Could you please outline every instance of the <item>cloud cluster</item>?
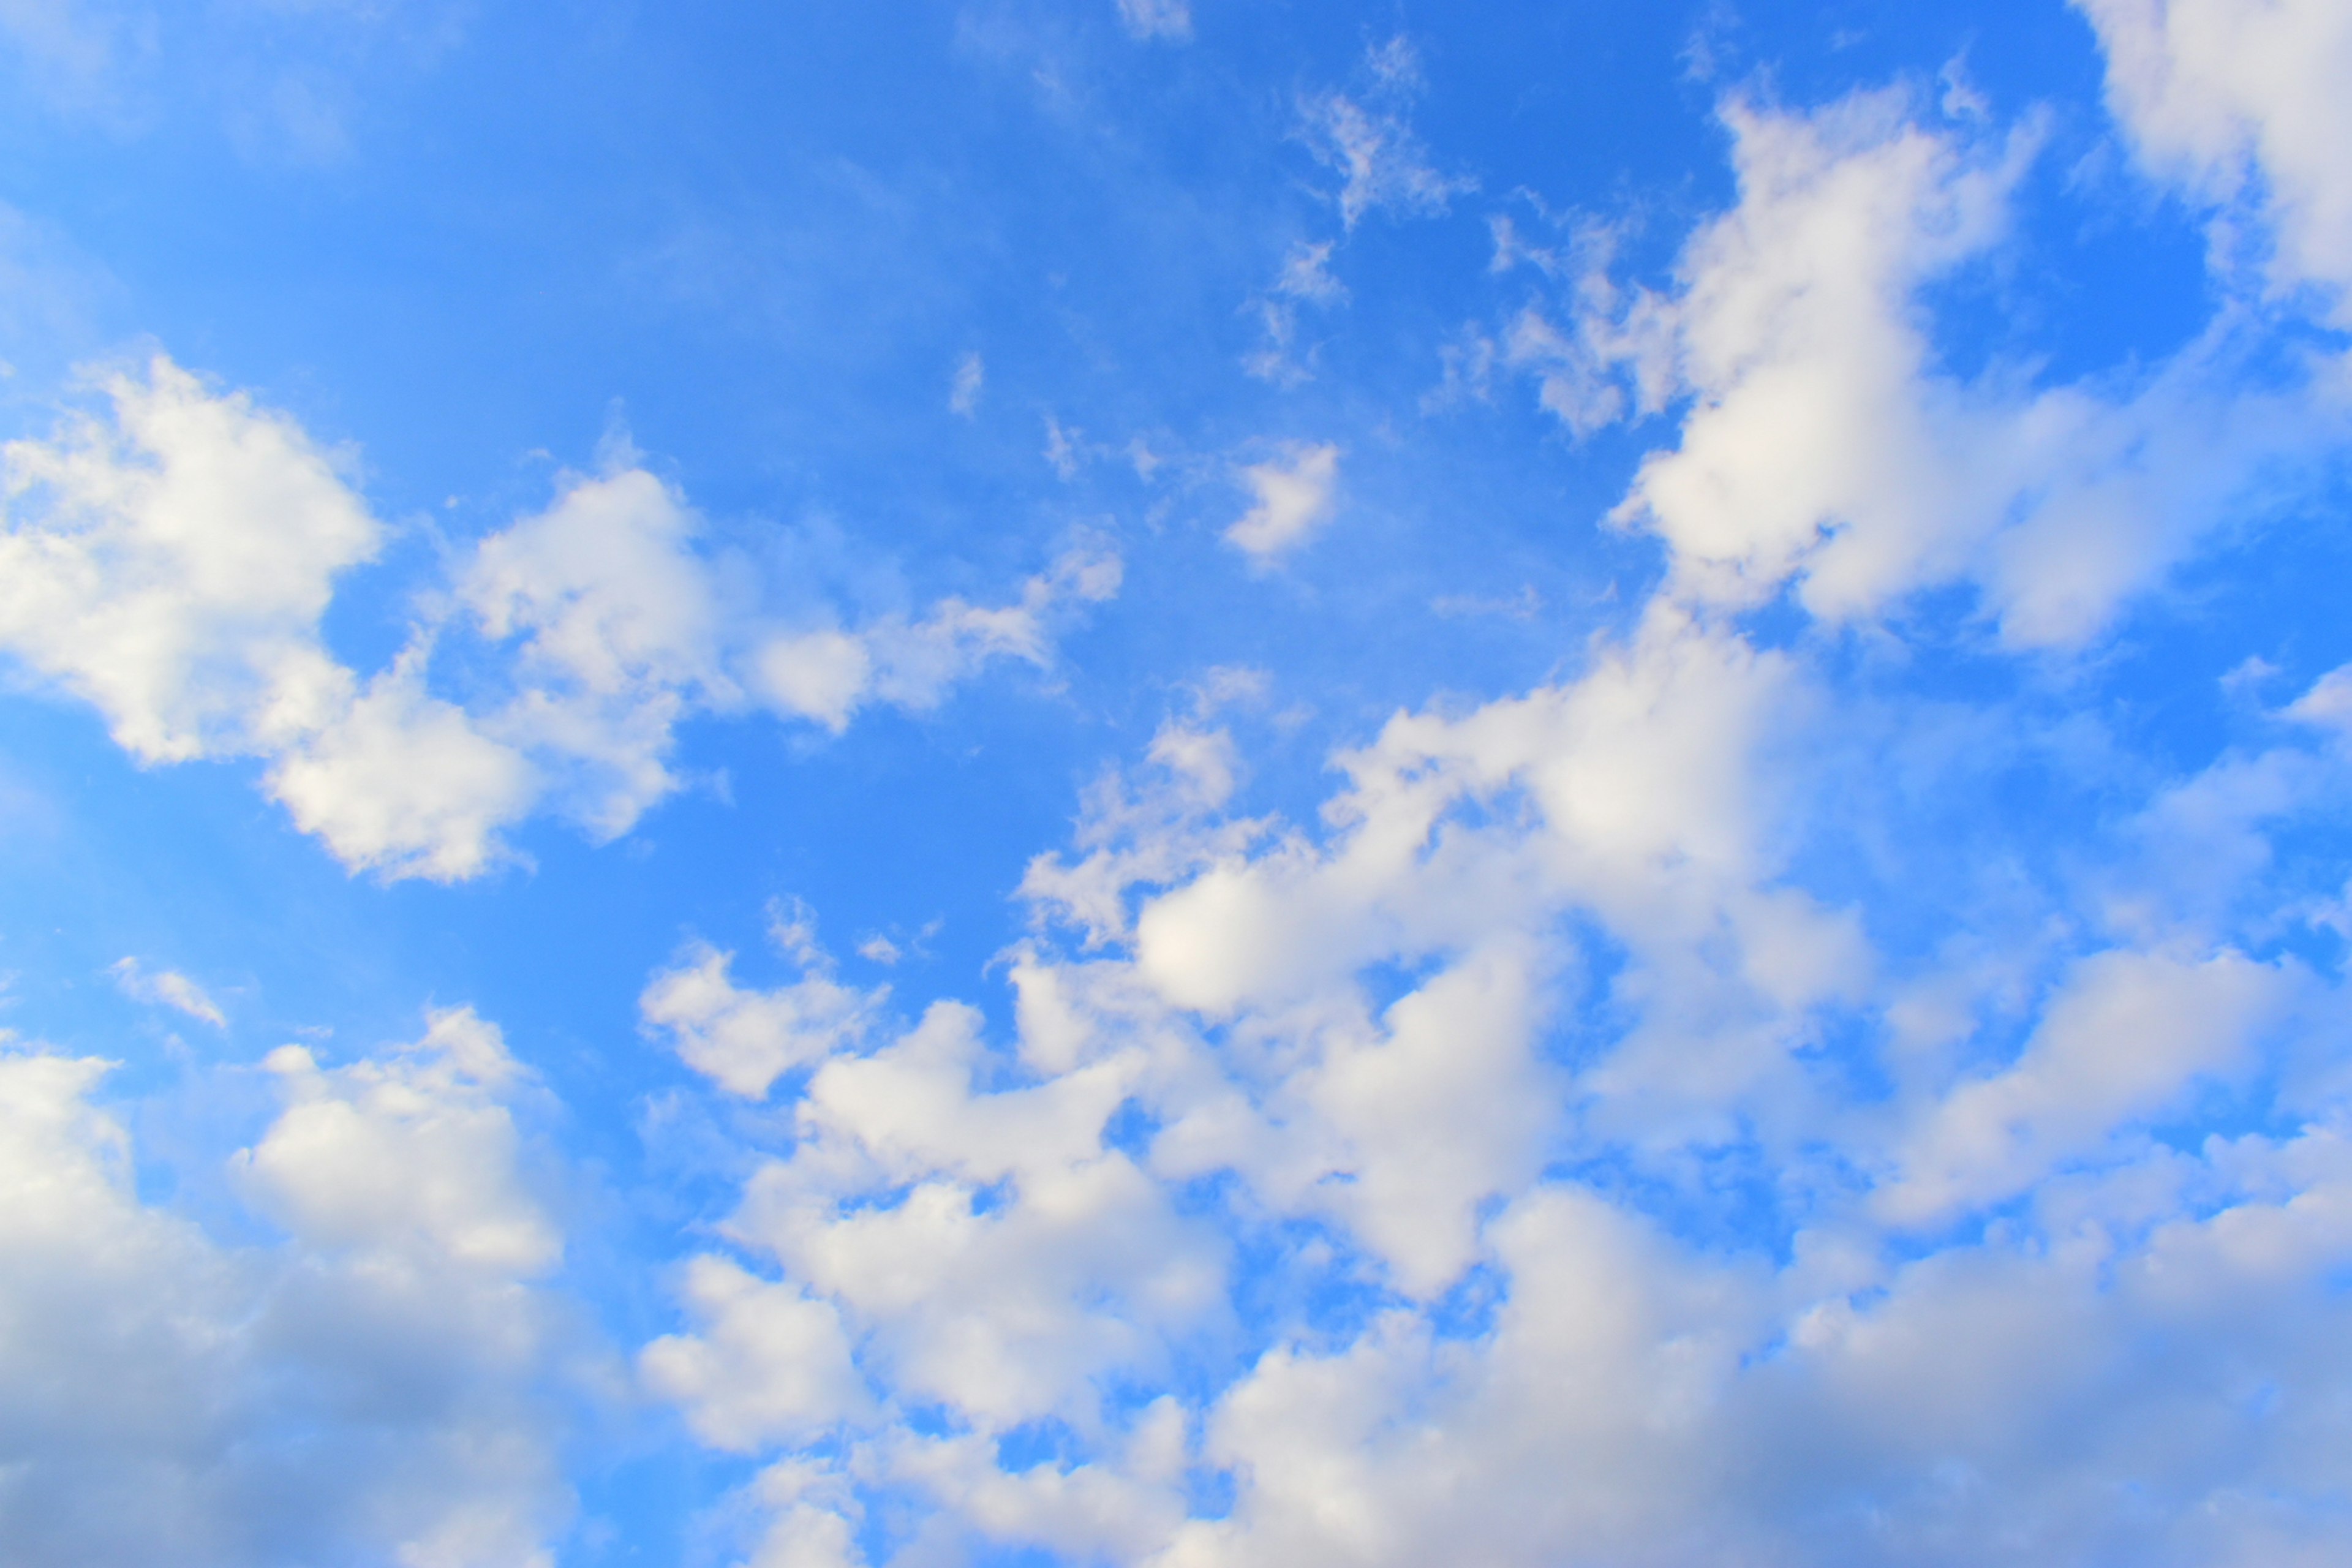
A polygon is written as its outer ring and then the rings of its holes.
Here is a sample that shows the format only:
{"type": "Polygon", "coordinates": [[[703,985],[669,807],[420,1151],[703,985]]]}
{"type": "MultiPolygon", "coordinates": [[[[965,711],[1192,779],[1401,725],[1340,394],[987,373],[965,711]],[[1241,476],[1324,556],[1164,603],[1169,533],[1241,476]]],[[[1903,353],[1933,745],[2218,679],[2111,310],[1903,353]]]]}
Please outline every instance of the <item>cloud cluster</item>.
{"type": "Polygon", "coordinates": [[[690,713],[763,710],[838,731],[873,703],[924,709],[993,658],[1047,664],[1057,617],[1117,592],[1118,559],[1097,544],[1074,549],[999,606],[947,598],[920,617],[887,614],[859,626],[784,625],[727,586],[687,500],[627,452],[614,453],[602,472],[565,476],[550,507],[474,542],[387,667],[365,675],[338,659],[320,629],[339,578],[377,557],[387,539],[340,461],[288,418],[157,358],[141,374],[117,374],[104,384],[110,410],[72,419],[50,439],[12,441],[1,456],[11,513],[0,538],[0,646],[47,683],[97,708],[118,743],[144,763],[240,756],[264,760],[268,791],[347,865],[394,877],[467,879],[499,860],[504,830],[541,807],[558,808],[599,839],[619,836],[680,783],[670,765],[677,724],[690,713]],[[478,645],[478,693],[461,703],[434,691],[436,653],[452,641],[478,645]]]}
{"type": "Polygon", "coordinates": [[[1892,89],[1804,114],[1729,105],[1739,203],[1692,236],[1666,292],[1617,285],[1605,275],[1605,247],[1581,261],[1567,326],[1531,306],[1506,335],[1507,359],[1540,378],[1542,401],[1581,434],[1624,415],[1685,407],[1677,444],[1647,458],[1616,520],[1652,530],[1668,545],[1678,594],[1701,603],[1739,608],[1769,600],[1792,581],[1804,608],[1825,621],[1864,620],[1897,611],[1919,590],[1965,582],[2011,645],[2080,645],[2227,521],[2245,519],[2288,473],[2309,467],[2341,439],[2347,417],[2341,377],[2324,363],[2305,365],[2284,385],[2263,386],[2256,362],[2271,346],[2247,310],[2234,305],[2171,360],[2138,375],[2037,386],[2027,364],[2001,363],[1965,378],[1941,365],[1922,292],[1991,253],[2010,232],[2010,195],[2036,151],[2031,126],[2000,137],[1921,122],[1892,89]]]}
{"type": "Polygon", "coordinates": [[[545,1563],[571,1503],[559,1472],[551,1373],[560,1341],[543,1282],[561,1258],[563,1238],[521,1180],[510,1098],[520,1077],[495,1028],[467,1010],[438,1014],[417,1043],[337,1068],[289,1046],[268,1058],[285,1104],[262,1138],[231,1161],[231,1184],[283,1239],[234,1246],[137,1195],[130,1142],[121,1121],[91,1102],[108,1064],[19,1047],[0,1056],[0,1503],[12,1562],[41,1566],[382,1560],[430,1568],[545,1563]]]}
{"type": "MultiPolygon", "coordinates": [[[[1660,540],[1666,568],[1652,602],[1559,679],[1471,709],[1402,713],[1349,753],[1317,828],[1235,815],[1236,744],[1204,716],[1164,728],[1139,773],[1097,790],[1068,853],[1039,857],[1024,882],[1038,932],[1008,955],[1018,1006],[1002,1043],[958,1004],[818,1038],[819,991],[737,992],[717,955],[695,953],[646,992],[646,1018],[763,1092],[795,1067],[789,1135],[763,1157],[716,1247],[681,1277],[686,1321],[644,1351],[641,1373],[706,1443],[762,1460],[743,1500],[766,1521],[747,1562],[923,1563],[987,1548],[1178,1568],[1479,1563],[2325,1563],[2347,1551],[2341,1414],[2352,1394],[2337,1282],[2352,1253],[2352,1085],[2337,1058],[2347,994],[2313,951],[2349,928],[2341,896],[2297,884],[2292,845],[2352,780],[2344,671],[2263,717],[2263,743],[2187,764],[2132,757],[2084,710],[2053,721],[2017,682],[1979,697],[1893,700],[1916,630],[2011,669],[2097,643],[2147,589],[2346,440],[2326,364],[2256,374],[2260,311],[2227,297],[2211,332],[2147,375],[2047,387],[2014,366],[1962,377],[1940,363],[1927,289],[1999,250],[2032,142],[1925,121],[1901,94],[1866,94],[1809,114],[1732,105],[1738,202],[1695,233],[1664,290],[1585,275],[1566,318],[1527,316],[1510,351],[1569,422],[1675,415],[1617,514],[1660,540]],[[674,990],[762,1042],[718,1053],[663,1015],[674,990]],[[1803,629],[1768,638],[1748,614],[1787,594],[1803,629]],[[2047,816],[1980,809],[2030,775],[2047,816]]],[[[1303,536],[1329,494],[1302,452],[1264,474],[1245,549],[1303,536]]]]}

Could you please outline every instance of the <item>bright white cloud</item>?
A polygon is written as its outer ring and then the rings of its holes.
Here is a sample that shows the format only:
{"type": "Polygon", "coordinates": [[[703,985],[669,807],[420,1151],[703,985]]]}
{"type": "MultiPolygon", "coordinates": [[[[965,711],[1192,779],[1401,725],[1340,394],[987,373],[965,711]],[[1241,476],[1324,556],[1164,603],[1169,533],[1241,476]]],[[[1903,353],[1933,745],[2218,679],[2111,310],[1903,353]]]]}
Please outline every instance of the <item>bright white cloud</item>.
{"type": "Polygon", "coordinates": [[[764,1098],[779,1076],[822,1060],[864,1036],[887,990],[865,993],[840,984],[822,951],[787,927],[783,944],[803,972],[797,982],[770,990],[746,990],[736,985],[729,973],[733,955],[699,943],[689,948],[677,965],[655,976],[639,999],[640,1020],[647,1030],[667,1036],[682,1061],[733,1094],[753,1100],[764,1098]]]}
{"type": "Polygon", "coordinates": [[[161,357],[142,374],[116,374],[104,384],[113,416],[77,418],[52,441],[15,440],[1,449],[12,516],[0,542],[0,639],[24,663],[99,709],[118,743],[145,763],[266,748],[278,713],[306,707],[329,659],[316,632],[338,574],[374,557],[383,534],[331,461],[292,421],[237,394],[217,395],[161,357]]]}
{"type": "Polygon", "coordinates": [[[501,1100],[518,1078],[494,1028],[464,1012],[438,1015],[417,1045],[331,1070],[290,1047],[270,1058],[289,1104],[231,1173],[287,1236],[277,1247],[228,1247],[133,1192],[131,1146],[121,1122],[89,1102],[105,1064],[21,1051],[0,1057],[0,1502],[12,1563],[89,1568],[163,1561],[230,1563],[360,1558],[444,1568],[543,1563],[570,1504],[556,1470],[554,1408],[545,1395],[554,1327],[537,1283],[559,1258],[562,1238],[519,1179],[516,1128],[501,1100]]]}
{"type": "Polygon", "coordinates": [[[2232,952],[2196,962],[2145,953],[2109,952],[2083,961],[2069,977],[2017,1061],[1999,1073],[1953,1088],[1934,1108],[1903,1155],[1904,1175],[1882,1194],[1882,1207],[1893,1217],[1914,1223],[1933,1221],[1953,1209],[1998,1201],[2034,1184],[2067,1158],[2099,1147],[2118,1125],[2166,1108],[2204,1076],[2242,1072],[2263,1029],[2275,1023],[2293,990],[2295,971],[2261,965],[2232,952]]]}
{"type": "Polygon", "coordinates": [[[780,1442],[801,1444],[850,1419],[872,1415],[873,1404],[851,1362],[851,1347],[835,1310],[790,1287],[762,1281],[725,1258],[707,1255],[689,1261],[682,1291],[699,1323],[699,1334],[656,1339],[641,1354],[641,1372],[649,1389],[680,1405],[698,1436],[715,1447],[751,1453],[780,1442]]]}
{"type": "Polygon", "coordinates": [[[2255,503],[2279,472],[2312,463],[2341,429],[2342,409],[2325,381],[2278,391],[2249,390],[2248,342],[2231,317],[2134,386],[2095,383],[2035,389],[2021,367],[2001,365],[1967,381],[1938,369],[1920,296],[1929,284],[1990,254],[2010,231],[2009,195],[2036,150],[2030,130],[1990,142],[1918,123],[1902,93],[1856,96],[1812,114],[1728,107],[1741,197],[1685,245],[1671,293],[1623,289],[1607,279],[1605,245],[1583,261],[1570,328],[1532,310],[1507,333],[1506,359],[1541,375],[1543,402],[1579,432],[1685,399],[1677,444],[1645,459],[1615,519],[1653,529],[1668,547],[1678,594],[1732,607],[1763,602],[1793,580],[1804,607],[1828,621],[1877,616],[1932,584],[1973,582],[2006,640],[2024,646],[2078,644],[2105,626],[2126,598],[2152,585],[2238,507],[2255,503]]]}
{"type": "Polygon", "coordinates": [[[1255,497],[1255,505],[1224,532],[1225,539],[1252,557],[1262,561],[1273,559],[1302,545],[1329,520],[1335,510],[1339,453],[1337,446],[1296,444],[1274,459],[1240,468],[1238,477],[1255,497]]]}
{"type": "Polygon", "coordinates": [[[2270,274],[2281,287],[2316,285],[2336,326],[2352,326],[2352,176],[2341,152],[2352,140],[2352,106],[2342,88],[2352,72],[2352,12],[2332,0],[2075,0],[2099,32],[2106,54],[2108,101],[2147,164],[2202,200],[2249,215],[2267,232],[2270,274]]]}
{"type": "Polygon", "coordinates": [[[515,698],[483,726],[518,751],[564,759],[573,808],[598,837],[616,837],[677,784],[666,765],[677,722],[690,707],[727,706],[736,694],[720,666],[721,616],[710,567],[691,548],[697,523],[680,497],[639,466],[570,480],[548,510],[481,541],[456,585],[456,595],[489,639],[513,643],[515,698]]]}
{"type": "Polygon", "coordinates": [[[671,765],[678,723],[692,712],[737,712],[752,700],[838,731],[857,709],[877,702],[926,709],[995,658],[1049,665],[1055,629],[1072,610],[1117,594],[1119,559],[1097,543],[1075,547],[1001,606],[948,598],[919,617],[887,616],[860,629],[779,633],[721,581],[686,500],[621,449],[599,474],[566,476],[549,508],[481,540],[458,563],[445,600],[388,667],[366,676],[338,661],[319,629],[340,575],[376,556],[385,534],[336,464],[289,417],[205,384],[161,356],[141,375],[121,373],[105,383],[112,417],[80,416],[49,440],[16,440],[4,452],[10,514],[0,542],[0,647],[48,683],[97,707],[119,744],[147,763],[225,756],[263,759],[268,792],[348,866],[394,878],[469,879],[508,857],[503,833],[542,805],[559,806],[601,840],[621,834],[680,784],[671,765]],[[435,694],[431,670],[438,647],[470,635],[488,662],[467,704],[435,694]]]}

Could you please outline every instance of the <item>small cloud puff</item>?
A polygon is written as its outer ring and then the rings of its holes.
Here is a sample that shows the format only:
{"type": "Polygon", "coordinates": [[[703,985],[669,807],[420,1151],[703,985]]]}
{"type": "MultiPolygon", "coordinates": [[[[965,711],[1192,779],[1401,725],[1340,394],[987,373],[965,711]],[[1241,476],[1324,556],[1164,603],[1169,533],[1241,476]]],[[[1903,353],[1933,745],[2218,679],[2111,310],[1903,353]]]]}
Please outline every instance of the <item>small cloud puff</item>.
{"type": "Polygon", "coordinates": [[[164,1005],[218,1028],[226,1028],[227,1022],[221,1009],[202,987],[184,974],[172,970],[147,973],[135,958],[126,956],[109,968],[119,988],[131,998],[152,1005],[164,1005]]]}
{"type": "Polygon", "coordinates": [[[1340,451],[1337,446],[1292,444],[1276,458],[1240,468],[1238,476],[1255,496],[1255,506],[1225,531],[1224,539],[1257,561],[1265,562],[1304,544],[1333,515],[1340,451]]]}

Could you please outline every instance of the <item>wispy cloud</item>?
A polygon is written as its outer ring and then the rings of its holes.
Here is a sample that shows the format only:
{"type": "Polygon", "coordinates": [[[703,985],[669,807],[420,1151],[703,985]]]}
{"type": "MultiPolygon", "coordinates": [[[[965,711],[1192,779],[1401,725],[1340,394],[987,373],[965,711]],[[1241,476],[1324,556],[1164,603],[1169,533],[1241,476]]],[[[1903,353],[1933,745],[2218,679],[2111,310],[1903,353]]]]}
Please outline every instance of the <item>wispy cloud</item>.
{"type": "Polygon", "coordinates": [[[228,1025],[224,1013],[203,988],[180,972],[167,970],[149,972],[136,959],[125,956],[109,969],[121,991],[133,999],[149,1005],[167,1006],[219,1029],[228,1025]]]}

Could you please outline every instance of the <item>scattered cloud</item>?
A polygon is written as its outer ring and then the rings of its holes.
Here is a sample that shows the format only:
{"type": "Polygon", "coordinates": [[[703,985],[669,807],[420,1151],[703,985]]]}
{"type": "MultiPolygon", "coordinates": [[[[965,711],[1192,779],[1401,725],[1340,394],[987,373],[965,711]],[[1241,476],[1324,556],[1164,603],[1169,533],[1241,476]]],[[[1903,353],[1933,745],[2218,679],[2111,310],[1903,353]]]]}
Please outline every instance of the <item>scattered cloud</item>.
{"type": "Polygon", "coordinates": [[[2108,103],[2142,159],[2153,172],[2221,210],[2226,225],[2251,226],[2252,235],[2217,234],[2222,256],[2245,244],[2278,288],[2317,288],[2335,326],[2352,329],[2352,174],[2336,151],[2352,140],[2352,106],[2341,88],[2352,68],[2352,16],[2329,0],[2284,0],[2251,6],[2218,0],[2075,0],[2105,46],[2108,103]]]}
{"type": "Polygon", "coordinates": [[[985,370],[982,356],[976,352],[969,352],[957,363],[951,378],[949,402],[950,411],[969,420],[975,416],[984,386],[985,370]]]}
{"type": "Polygon", "coordinates": [[[730,973],[734,955],[700,943],[691,944],[674,966],[653,978],[639,999],[640,1024],[649,1033],[666,1037],[683,1062],[734,1095],[750,1100],[764,1099],[779,1076],[822,1060],[864,1037],[887,994],[887,988],[863,993],[841,984],[803,916],[803,922],[781,926],[777,943],[796,962],[802,974],[790,984],[764,991],[739,988],[730,973]]]}
{"type": "Polygon", "coordinates": [[[352,486],[346,458],[321,448],[293,421],[239,393],[218,393],[161,356],[103,383],[110,413],[74,416],[50,439],[16,439],[0,451],[12,512],[0,537],[0,647],[53,687],[97,708],[118,743],[144,763],[236,756],[262,759],[268,791],[352,868],[448,881],[477,876],[506,857],[501,833],[536,809],[559,808],[600,841],[619,836],[680,784],[670,764],[677,725],[689,714],[764,708],[837,731],[874,701],[920,709],[998,657],[1045,665],[1057,617],[1117,593],[1119,563],[1099,544],[1076,547],[1000,607],[948,598],[922,616],[885,616],[862,627],[782,629],[720,584],[691,505],[624,446],[595,473],[565,475],[550,507],[475,543],[395,659],[370,676],[341,665],[319,631],[339,578],[379,555],[387,535],[352,486]],[[469,637],[487,660],[480,693],[464,705],[433,692],[436,650],[469,637]]]}
{"type": "Polygon", "coordinates": [[[2263,385],[2246,363],[2258,350],[2235,312],[2138,381],[2034,387],[2020,367],[1999,363],[1969,381],[1937,370],[1916,302],[1926,287],[1995,247],[2011,231],[2010,195],[2039,147],[2032,124],[2000,138],[1936,131],[1911,116],[1907,95],[1890,89],[1802,114],[1728,104],[1740,201],[1688,241],[1668,292],[1621,288],[1605,276],[1606,249],[1588,247],[1567,329],[1537,307],[1519,314],[1504,337],[1504,359],[1539,376],[1541,402],[1577,433],[1682,404],[1678,444],[1648,456],[1613,521],[1653,530],[1669,545],[1677,592],[1701,603],[1753,605],[1791,583],[1809,611],[1833,622],[1880,616],[1920,589],[1962,580],[1975,584],[2005,640],[2020,646],[2079,645],[2188,553],[2199,539],[2272,487],[2277,474],[2317,460],[2341,418],[2339,393],[2319,377],[2283,390],[2263,385]]]}
{"type": "Polygon", "coordinates": [[[1192,35],[1192,18],[1188,0],[1118,0],[1118,8],[1122,22],[1132,36],[1139,39],[1161,39],[1176,42],[1188,41],[1192,35]]]}
{"type": "Polygon", "coordinates": [[[1341,178],[1335,200],[1345,228],[1351,232],[1365,215],[1384,210],[1401,217],[1424,216],[1444,212],[1454,197],[1477,188],[1475,179],[1439,173],[1411,125],[1408,108],[1422,88],[1417,57],[1401,36],[1367,52],[1367,68],[1373,80],[1370,92],[1355,96],[1332,89],[1308,98],[1301,105],[1302,133],[1315,157],[1341,178]]]}
{"type": "Polygon", "coordinates": [[[126,956],[109,968],[119,988],[131,998],[152,1005],[166,1006],[222,1030],[228,1026],[225,1014],[203,988],[180,972],[166,970],[149,973],[133,958],[126,956]]]}
{"type": "Polygon", "coordinates": [[[1335,509],[1339,452],[1337,446],[1293,444],[1275,459],[1241,468],[1237,476],[1255,499],[1250,510],[1223,533],[1226,540],[1255,560],[1269,561],[1301,546],[1329,520],[1335,509]]]}
{"type": "Polygon", "coordinates": [[[1336,242],[1328,241],[1317,244],[1297,243],[1292,247],[1269,293],[1252,302],[1260,319],[1264,342],[1244,359],[1244,369],[1254,377],[1292,386],[1308,378],[1310,371],[1291,354],[1297,330],[1297,310],[1302,303],[1325,309],[1345,300],[1348,291],[1328,268],[1336,242]]]}
{"type": "MultiPolygon", "coordinates": [[[[1637,414],[1673,422],[1614,515],[1657,541],[1664,570],[1639,616],[1528,691],[1402,712],[1333,762],[1341,782],[1306,824],[1234,812],[1244,757],[1216,713],[1264,682],[1219,675],[1087,798],[1069,847],[1028,867],[1033,933],[1005,957],[1017,1003],[1002,1043],[951,1001],[813,1064],[788,1145],[751,1176],[724,1233],[749,1265],[709,1253],[681,1286],[686,1329],[655,1342],[643,1370],[713,1445],[762,1463],[742,1500],[772,1521],[768,1551],[841,1551],[880,1495],[914,1509],[924,1544],[1182,1565],[1552,1564],[1567,1541],[1592,1561],[2322,1560],[2339,1543],[2322,1449],[2346,1384],[2328,1284],[2352,1258],[2351,1088],[2334,1061],[2343,984],[2281,947],[2282,926],[2341,930],[2342,900],[2263,905],[2283,844],[2352,777],[2352,674],[2326,674],[2268,716],[2267,742],[2179,776],[2144,760],[2086,767],[2085,714],[2051,734],[2030,694],[1890,703],[1855,677],[1849,639],[1762,636],[1745,614],[1782,595],[1818,631],[1871,620],[1894,665],[1913,657],[1898,605],[1956,581],[1982,595],[1934,628],[1992,622],[1988,659],[2024,651],[2075,679],[2129,597],[2199,551],[2270,477],[2342,442],[2324,382],[2243,375],[2239,301],[2189,350],[2137,378],[2042,387],[2011,366],[1964,378],[1941,368],[1922,293],[2005,246],[2035,140],[1927,121],[1906,93],[1870,93],[1809,112],[1727,104],[1740,189],[1655,289],[1621,283],[1604,229],[1546,248],[1498,231],[1497,258],[1567,292],[1518,314],[1492,348],[1580,436],[1637,414]],[[2010,768],[2049,773],[2069,826],[1979,809],[2010,768]],[[1197,1372],[1216,1342],[1244,1344],[1222,1384],[1197,1372]],[[1942,822],[1964,820],[1969,867],[1954,869],[1942,822]],[[1056,1434],[1051,1462],[1014,1458],[1040,1430],[1056,1434]],[[2248,1443],[2249,1400],[2284,1441],[2248,1443]],[[2248,1132],[2202,1132],[2217,1103],[2248,1132]]],[[[1239,472],[1256,503],[1226,538],[1258,560],[1302,544],[1330,516],[1339,449],[1299,445],[1239,472]]]]}

